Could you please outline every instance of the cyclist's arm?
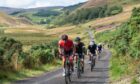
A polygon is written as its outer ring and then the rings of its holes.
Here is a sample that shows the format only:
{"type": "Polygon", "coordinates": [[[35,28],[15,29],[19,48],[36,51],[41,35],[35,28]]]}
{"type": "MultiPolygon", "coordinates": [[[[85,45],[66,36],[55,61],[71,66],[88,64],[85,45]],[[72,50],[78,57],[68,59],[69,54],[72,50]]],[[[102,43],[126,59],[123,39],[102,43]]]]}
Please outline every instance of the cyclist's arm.
{"type": "Polygon", "coordinates": [[[101,52],[103,49],[103,45],[101,45],[101,52]]]}
{"type": "Polygon", "coordinates": [[[86,54],[86,50],[85,45],[83,42],[82,45],[83,54],[86,54]]]}
{"type": "Polygon", "coordinates": [[[90,49],[88,45],[87,54],[88,56],[90,53],[90,49]]]}
{"type": "Polygon", "coordinates": [[[96,54],[98,54],[98,47],[97,44],[95,50],[96,54]]]}
{"type": "Polygon", "coordinates": [[[76,52],[76,48],[74,44],[73,46],[73,54],[74,56],[76,52]]]}
{"type": "Polygon", "coordinates": [[[59,44],[58,48],[59,54],[62,55],[62,48],[59,44]]]}

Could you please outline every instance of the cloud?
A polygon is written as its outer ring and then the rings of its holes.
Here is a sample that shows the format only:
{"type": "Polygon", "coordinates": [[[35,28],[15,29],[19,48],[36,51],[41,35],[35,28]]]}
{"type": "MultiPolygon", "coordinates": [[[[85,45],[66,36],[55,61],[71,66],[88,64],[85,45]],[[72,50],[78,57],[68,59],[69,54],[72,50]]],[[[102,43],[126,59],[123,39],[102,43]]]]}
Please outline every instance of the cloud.
{"type": "Polygon", "coordinates": [[[28,6],[27,8],[31,8],[40,7],[51,6],[52,3],[47,1],[41,0],[39,0],[33,3],[33,4],[28,6]]]}
{"type": "Polygon", "coordinates": [[[0,0],[0,6],[10,7],[19,8],[26,8],[26,6],[33,4],[35,1],[36,0],[0,0]]]}
{"type": "Polygon", "coordinates": [[[56,1],[48,0],[39,0],[37,1],[33,4],[28,7],[29,8],[39,7],[50,6],[66,6],[75,4],[81,2],[88,1],[86,0],[54,0],[56,1]]]}
{"type": "Polygon", "coordinates": [[[31,8],[36,7],[51,6],[66,6],[75,4],[81,2],[86,1],[88,0],[0,0],[0,6],[12,7],[19,8],[31,8]]]}

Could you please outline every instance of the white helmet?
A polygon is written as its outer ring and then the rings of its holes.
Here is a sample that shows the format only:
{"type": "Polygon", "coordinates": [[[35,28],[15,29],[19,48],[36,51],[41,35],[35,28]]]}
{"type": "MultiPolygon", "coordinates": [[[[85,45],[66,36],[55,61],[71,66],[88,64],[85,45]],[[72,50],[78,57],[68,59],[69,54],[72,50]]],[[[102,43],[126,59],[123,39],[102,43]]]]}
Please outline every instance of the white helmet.
{"type": "Polygon", "coordinates": [[[98,45],[102,45],[100,42],[98,45]]]}
{"type": "Polygon", "coordinates": [[[90,41],[89,45],[94,45],[96,43],[94,41],[90,41]]]}

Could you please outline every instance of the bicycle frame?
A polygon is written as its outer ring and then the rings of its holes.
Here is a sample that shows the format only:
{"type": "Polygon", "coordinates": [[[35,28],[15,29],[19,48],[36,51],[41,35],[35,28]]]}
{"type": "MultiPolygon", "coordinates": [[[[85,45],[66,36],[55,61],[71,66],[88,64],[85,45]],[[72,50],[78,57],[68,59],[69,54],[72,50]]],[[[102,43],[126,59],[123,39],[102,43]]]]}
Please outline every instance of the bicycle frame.
{"type": "Polygon", "coordinates": [[[80,60],[79,56],[76,57],[78,57],[77,64],[77,77],[80,78],[81,76],[81,58],[80,60]]]}
{"type": "MultiPolygon", "coordinates": [[[[82,63],[81,59],[79,58],[79,54],[76,54],[77,60],[77,77],[80,78],[82,73],[83,71],[84,73],[84,65],[82,63]]],[[[82,54],[81,53],[81,55],[82,55],[82,54]]]]}
{"type": "Polygon", "coordinates": [[[70,66],[69,56],[66,56],[66,59],[64,64],[65,70],[65,83],[68,84],[71,82],[71,78],[70,75],[71,77],[70,66]]]}
{"type": "Polygon", "coordinates": [[[96,59],[96,55],[92,54],[91,55],[91,71],[93,71],[93,69],[95,66],[96,59]]]}

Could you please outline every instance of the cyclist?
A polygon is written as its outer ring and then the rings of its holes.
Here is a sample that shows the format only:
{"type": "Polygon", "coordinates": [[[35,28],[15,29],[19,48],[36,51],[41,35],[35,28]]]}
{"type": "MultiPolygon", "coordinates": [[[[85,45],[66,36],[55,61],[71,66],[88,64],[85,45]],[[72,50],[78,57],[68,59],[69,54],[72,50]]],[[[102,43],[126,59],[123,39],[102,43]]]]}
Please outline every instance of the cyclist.
{"type": "Polygon", "coordinates": [[[98,53],[101,53],[102,51],[102,44],[100,42],[98,45],[98,53]]]}
{"type": "Polygon", "coordinates": [[[89,44],[88,49],[88,53],[87,53],[89,56],[89,63],[91,63],[91,54],[93,54],[93,56],[96,56],[97,46],[94,41],[91,41],[89,44]]]}
{"type": "Polygon", "coordinates": [[[68,38],[68,35],[65,34],[61,36],[61,39],[58,44],[59,48],[59,53],[62,58],[63,72],[63,76],[65,76],[65,68],[64,64],[66,60],[66,56],[69,56],[69,58],[71,66],[71,70],[74,71],[73,66],[73,56],[75,53],[74,54],[75,50],[73,41],[68,38]]]}
{"type": "Polygon", "coordinates": [[[83,42],[81,42],[81,38],[80,37],[76,37],[75,40],[75,45],[76,53],[75,51],[76,55],[76,64],[78,59],[77,58],[77,57],[78,55],[84,67],[84,56],[85,46],[83,42]]]}

